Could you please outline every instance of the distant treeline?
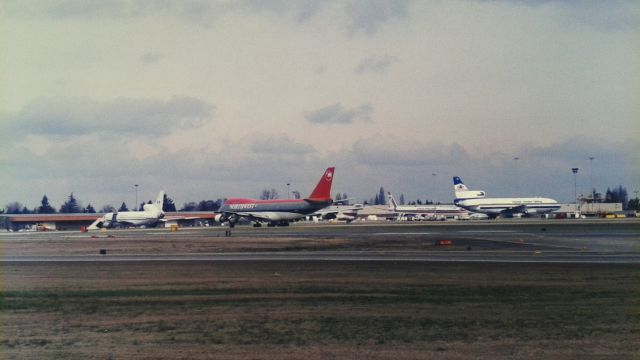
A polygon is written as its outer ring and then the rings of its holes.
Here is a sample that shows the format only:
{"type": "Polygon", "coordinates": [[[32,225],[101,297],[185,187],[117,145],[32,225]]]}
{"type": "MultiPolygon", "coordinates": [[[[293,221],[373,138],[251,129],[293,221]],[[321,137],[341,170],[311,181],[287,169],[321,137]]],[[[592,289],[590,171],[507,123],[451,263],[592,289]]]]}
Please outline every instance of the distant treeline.
{"type": "MultiPolygon", "coordinates": [[[[41,205],[32,209],[27,208],[17,201],[6,204],[5,208],[0,210],[0,214],[40,214],[71,213],[94,213],[98,212],[105,213],[117,211],[115,207],[111,205],[105,205],[98,211],[89,203],[86,207],[82,206],[80,201],[71,193],[63,204],[57,209],[50,204],[48,197],[44,195],[41,201],[41,205]]],[[[177,209],[173,200],[165,194],[163,207],[163,211],[167,212],[186,211],[216,211],[224,201],[223,199],[211,200],[203,200],[199,202],[193,202],[185,203],[181,209],[177,209]]],[[[117,210],[118,212],[130,210],[124,201],[117,210]]],[[[145,204],[151,204],[154,202],[150,201],[140,203],[138,210],[142,211],[145,204]]]]}
{"type": "MultiPolygon", "coordinates": [[[[42,214],[65,213],[95,213],[97,212],[106,213],[116,211],[115,206],[109,205],[105,205],[98,211],[89,203],[86,207],[82,206],[80,201],[71,193],[65,202],[57,209],[50,205],[48,198],[45,194],[41,201],[41,205],[32,209],[27,208],[17,201],[6,204],[4,209],[0,209],[0,214],[42,214]]],[[[640,211],[640,201],[637,196],[637,190],[635,198],[629,199],[626,188],[622,186],[612,188],[607,188],[604,199],[593,188],[592,199],[600,199],[605,203],[623,203],[623,210],[631,210],[640,211]]],[[[198,202],[190,202],[184,203],[182,207],[177,209],[174,200],[169,197],[165,194],[163,207],[163,211],[168,212],[172,212],[181,211],[185,212],[202,211],[209,211],[213,212],[218,210],[225,200],[219,198],[215,200],[202,200],[198,202]]],[[[386,192],[381,186],[378,193],[369,199],[364,201],[364,205],[383,205],[387,204],[386,192]]],[[[277,191],[273,189],[264,189],[260,197],[262,199],[274,199],[279,197],[277,191]]],[[[429,200],[422,201],[419,199],[406,203],[412,205],[432,204],[433,202],[429,200]]],[[[346,193],[337,193],[334,200],[345,200],[349,199],[346,193]]],[[[118,211],[131,211],[124,201],[117,210],[118,211]]],[[[405,205],[405,197],[401,193],[397,202],[401,205],[405,205]]],[[[142,211],[145,204],[151,204],[153,203],[150,199],[147,203],[143,202],[139,204],[138,210],[142,211]]],[[[294,198],[300,198],[300,194],[296,191],[292,191],[294,198]]]]}

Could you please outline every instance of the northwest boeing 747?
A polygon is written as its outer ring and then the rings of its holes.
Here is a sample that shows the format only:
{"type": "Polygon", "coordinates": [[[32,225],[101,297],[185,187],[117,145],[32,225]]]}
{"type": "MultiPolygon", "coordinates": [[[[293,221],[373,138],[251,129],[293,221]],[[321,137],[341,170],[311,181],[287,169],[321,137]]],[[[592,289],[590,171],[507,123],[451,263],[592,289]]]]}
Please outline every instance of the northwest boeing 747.
{"type": "Polygon", "coordinates": [[[261,226],[261,222],[267,222],[269,226],[288,226],[290,221],[295,221],[326,207],[332,204],[330,192],[334,174],[334,167],[328,167],[308,198],[302,199],[280,200],[261,200],[241,198],[230,198],[222,205],[218,211],[218,215],[215,216],[215,220],[222,223],[228,222],[230,227],[234,227],[241,217],[254,222],[254,226],[261,226]]]}
{"type": "Polygon", "coordinates": [[[560,205],[557,201],[549,198],[534,197],[530,198],[485,198],[485,192],[481,191],[469,190],[463,183],[460,177],[454,176],[453,180],[455,197],[454,204],[472,212],[487,214],[491,218],[495,218],[500,215],[529,214],[545,214],[559,209],[560,205]]]}

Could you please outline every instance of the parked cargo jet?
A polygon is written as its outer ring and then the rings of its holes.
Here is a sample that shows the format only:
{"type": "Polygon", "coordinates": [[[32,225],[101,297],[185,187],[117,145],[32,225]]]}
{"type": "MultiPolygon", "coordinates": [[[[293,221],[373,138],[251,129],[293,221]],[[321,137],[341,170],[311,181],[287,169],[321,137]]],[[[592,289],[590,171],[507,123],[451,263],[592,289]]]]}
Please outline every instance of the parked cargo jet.
{"type": "Polygon", "coordinates": [[[103,228],[110,228],[122,226],[153,226],[163,219],[165,215],[163,211],[164,191],[160,191],[154,203],[152,204],[145,204],[142,211],[111,212],[106,214],[99,218],[86,229],[90,230],[95,230],[103,228]]]}
{"type": "Polygon", "coordinates": [[[469,190],[463,183],[460,177],[455,176],[453,179],[455,198],[454,203],[458,206],[474,212],[487,214],[490,218],[495,218],[500,215],[512,216],[515,214],[543,214],[558,210],[560,206],[557,201],[549,198],[534,197],[530,198],[485,198],[485,191],[479,191],[469,190]]]}
{"type": "Polygon", "coordinates": [[[215,218],[217,222],[228,222],[230,227],[234,227],[241,217],[254,222],[254,226],[260,226],[262,222],[267,222],[269,226],[288,226],[290,221],[295,221],[328,206],[333,202],[330,195],[331,187],[334,175],[334,167],[328,167],[313,191],[307,199],[275,200],[260,200],[241,198],[230,198],[221,206],[215,218]]]}

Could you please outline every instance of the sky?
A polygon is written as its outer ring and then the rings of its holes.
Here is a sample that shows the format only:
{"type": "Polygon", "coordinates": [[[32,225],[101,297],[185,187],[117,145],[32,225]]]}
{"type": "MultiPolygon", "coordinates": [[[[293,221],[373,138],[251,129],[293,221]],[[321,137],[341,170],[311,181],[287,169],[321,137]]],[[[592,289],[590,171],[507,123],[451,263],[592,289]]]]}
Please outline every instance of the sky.
{"type": "Polygon", "coordinates": [[[258,197],[264,188],[273,188],[286,198],[287,185],[307,196],[327,167],[336,166],[333,189],[359,201],[371,199],[381,187],[408,200],[429,199],[444,203],[453,201],[452,176],[457,175],[472,189],[485,190],[489,196],[549,196],[561,202],[572,202],[576,180],[578,194],[623,185],[632,196],[640,186],[640,4],[636,1],[469,0],[429,1],[240,0],[236,1],[105,0],[95,1],[57,0],[6,0],[0,7],[0,207],[15,200],[30,208],[38,206],[44,194],[57,209],[71,192],[83,205],[134,204],[137,184],[139,201],[152,199],[163,188],[179,207],[186,202],[231,197],[258,197]],[[575,179],[570,170],[580,168],[575,179]]]}

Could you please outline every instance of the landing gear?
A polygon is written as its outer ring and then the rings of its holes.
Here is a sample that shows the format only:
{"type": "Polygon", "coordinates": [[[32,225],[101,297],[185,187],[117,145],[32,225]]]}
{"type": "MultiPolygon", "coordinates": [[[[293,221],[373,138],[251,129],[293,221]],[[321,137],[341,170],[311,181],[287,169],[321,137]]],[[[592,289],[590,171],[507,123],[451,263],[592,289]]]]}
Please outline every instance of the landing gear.
{"type": "Polygon", "coordinates": [[[288,227],[290,223],[286,220],[282,220],[278,221],[275,221],[269,222],[267,226],[270,227],[280,226],[284,227],[288,227]]]}
{"type": "Polygon", "coordinates": [[[259,222],[254,222],[253,225],[253,227],[257,228],[262,226],[263,225],[259,222]]]}

